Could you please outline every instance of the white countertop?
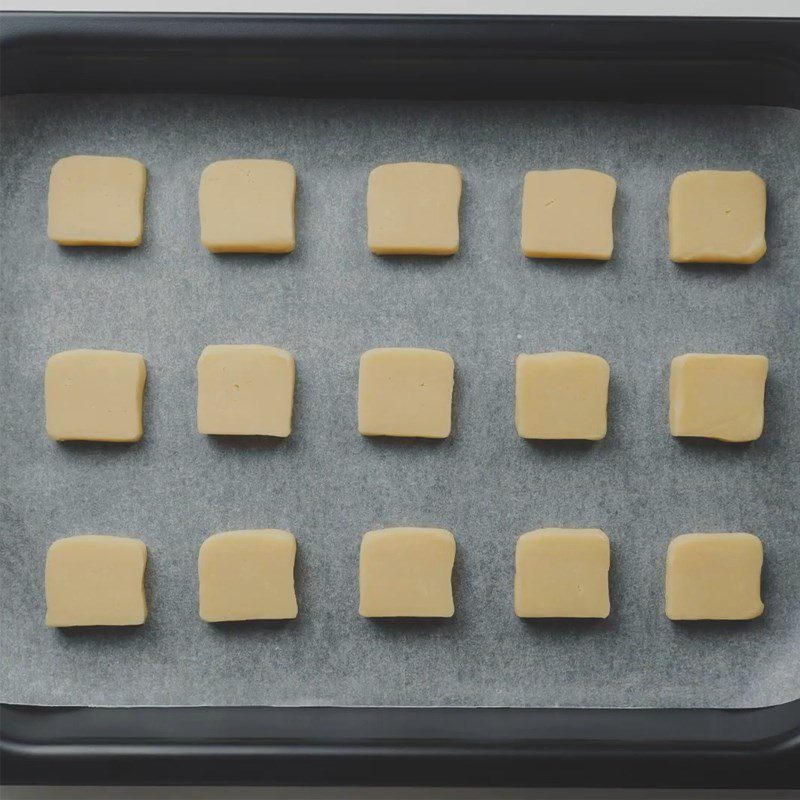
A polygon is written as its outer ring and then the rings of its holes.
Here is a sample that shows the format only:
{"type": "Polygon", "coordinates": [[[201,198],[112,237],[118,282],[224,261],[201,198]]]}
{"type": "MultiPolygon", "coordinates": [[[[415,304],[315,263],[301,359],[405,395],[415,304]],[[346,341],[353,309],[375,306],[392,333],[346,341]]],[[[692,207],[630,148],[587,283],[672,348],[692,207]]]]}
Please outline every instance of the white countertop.
{"type": "Polygon", "coordinates": [[[202,12],[252,13],[257,12],[451,14],[524,14],[528,15],[559,14],[572,15],[683,16],[800,17],[800,0],[0,0],[0,9],[13,10],[202,12]]]}

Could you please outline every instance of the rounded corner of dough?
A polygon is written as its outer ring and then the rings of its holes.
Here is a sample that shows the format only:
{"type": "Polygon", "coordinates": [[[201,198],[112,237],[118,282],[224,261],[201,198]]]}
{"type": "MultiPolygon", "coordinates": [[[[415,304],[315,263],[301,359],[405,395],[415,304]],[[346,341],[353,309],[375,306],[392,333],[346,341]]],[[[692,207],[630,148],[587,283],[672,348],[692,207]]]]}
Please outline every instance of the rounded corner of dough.
{"type": "Polygon", "coordinates": [[[696,175],[699,171],[685,171],[674,176],[671,182],[671,189],[674,189],[678,187],[683,183],[691,179],[691,176],[696,175]]]}
{"type": "Polygon", "coordinates": [[[205,165],[201,172],[201,184],[204,179],[214,176],[212,175],[222,167],[231,160],[219,159],[205,165]]]}
{"type": "Polygon", "coordinates": [[[427,529],[432,535],[437,536],[442,539],[442,541],[452,548],[453,551],[455,551],[457,544],[456,538],[452,531],[448,529],[438,528],[427,529]]]}
{"type": "Polygon", "coordinates": [[[442,169],[443,172],[447,172],[458,185],[458,190],[461,191],[463,184],[463,177],[461,169],[457,165],[449,163],[439,163],[435,165],[442,169]]]}
{"type": "Polygon", "coordinates": [[[78,159],[83,158],[83,156],[72,154],[74,155],[63,156],[57,159],[52,165],[50,171],[52,175],[68,167],[68,165],[78,159]]]}
{"type": "Polygon", "coordinates": [[[610,547],[610,538],[607,533],[603,530],[599,528],[587,528],[583,529],[586,534],[593,537],[602,542],[610,547]]]}
{"type": "Polygon", "coordinates": [[[441,360],[442,364],[453,370],[455,369],[455,361],[451,353],[445,350],[434,348],[427,349],[425,348],[419,348],[421,351],[441,360]]]}
{"type": "Polygon", "coordinates": [[[204,346],[198,357],[198,364],[206,358],[215,354],[223,346],[215,344],[209,344],[204,346]]]}
{"type": "Polygon", "coordinates": [[[285,349],[266,345],[270,353],[284,360],[293,368],[296,366],[296,360],[291,352],[285,349]]]}
{"type": "Polygon", "coordinates": [[[762,238],[758,243],[754,245],[753,249],[743,258],[742,263],[746,265],[752,265],[758,263],[767,253],[767,249],[766,239],[762,238]]]}
{"type": "Polygon", "coordinates": [[[607,374],[610,374],[611,369],[609,361],[605,357],[591,353],[580,353],[579,355],[587,357],[587,361],[593,363],[607,374]]]}
{"type": "Polygon", "coordinates": [[[617,180],[614,176],[609,173],[605,172],[598,173],[601,174],[611,190],[616,193],[619,184],[617,180]]]}
{"type": "Polygon", "coordinates": [[[201,231],[201,243],[204,248],[211,253],[221,253],[225,252],[225,248],[219,245],[216,241],[204,236],[201,231]]]}

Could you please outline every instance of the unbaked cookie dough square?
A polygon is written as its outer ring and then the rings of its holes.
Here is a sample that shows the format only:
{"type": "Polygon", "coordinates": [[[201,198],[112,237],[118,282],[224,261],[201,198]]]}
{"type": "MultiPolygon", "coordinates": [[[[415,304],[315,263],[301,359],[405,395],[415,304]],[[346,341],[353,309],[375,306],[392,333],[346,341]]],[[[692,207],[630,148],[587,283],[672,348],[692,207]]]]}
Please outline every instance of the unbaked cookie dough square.
{"type": "Polygon", "coordinates": [[[451,579],[456,549],[455,538],[451,532],[443,529],[399,527],[368,532],[363,537],[360,550],[360,615],[366,617],[451,617],[454,613],[451,579]]]}
{"type": "Polygon", "coordinates": [[[762,355],[712,354],[689,353],[674,358],[671,363],[669,420],[672,436],[710,438],[730,442],[746,442],[758,439],[763,431],[765,386],[768,370],[768,359],[762,355]]]}
{"type": "Polygon", "coordinates": [[[454,381],[454,360],[444,351],[415,348],[376,348],[363,353],[360,360],[358,408],[359,431],[364,435],[406,437],[447,438],[451,431],[451,412],[454,381]]]}
{"type": "Polygon", "coordinates": [[[54,440],[74,440],[124,442],[138,441],[142,436],[142,403],[146,374],[145,360],[141,354],[106,350],[77,349],[58,353],[49,358],[45,370],[45,394],[46,432],[54,440]]]}
{"type": "Polygon", "coordinates": [[[577,352],[549,352],[545,353],[518,355],[516,363],[516,426],[519,437],[530,439],[562,439],[599,440],[605,437],[607,430],[607,409],[610,368],[605,359],[595,355],[577,352]]]}
{"type": "Polygon", "coordinates": [[[241,252],[286,253],[295,249],[295,209],[296,175],[293,166],[286,162],[275,160],[244,159],[219,161],[208,165],[202,173],[199,192],[201,240],[204,246],[212,252],[241,252]]]}
{"type": "Polygon", "coordinates": [[[280,437],[289,437],[291,430],[295,375],[295,362],[291,354],[281,349],[263,345],[209,345],[203,351],[197,363],[197,424],[199,433],[219,435],[258,435],[280,437]]]}
{"type": "Polygon", "coordinates": [[[368,245],[373,253],[381,255],[408,254],[437,255],[451,255],[458,251],[459,243],[459,209],[462,186],[461,174],[455,166],[447,164],[408,162],[382,165],[373,169],[369,176],[367,197],[368,245]]]}
{"type": "Polygon", "coordinates": [[[287,531],[272,529],[235,531],[213,534],[202,543],[199,555],[199,612],[202,620],[209,622],[281,619],[296,618],[298,611],[294,583],[294,569],[296,549],[296,538],[287,531]]]}
{"type": "Polygon", "coordinates": [[[518,538],[516,549],[515,594],[515,613],[521,618],[607,618],[610,612],[608,576],[610,565],[610,544],[607,535],[600,529],[570,529],[546,528],[525,533],[518,538]]]}
{"type": "Polygon", "coordinates": [[[679,264],[697,262],[714,263],[751,264],[756,262],[766,253],[765,230],[766,204],[766,189],[764,181],[751,171],[714,171],[708,170],[683,173],[675,178],[671,187],[668,212],[669,222],[670,259],[679,264]]]}
{"type": "Polygon", "coordinates": [[[679,535],[671,541],[668,549],[666,573],[666,615],[673,620],[747,620],[760,616],[764,609],[760,591],[763,546],[759,538],[751,533],[694,533],[679,535]]]}
{"type": "Polygon", "coordinates": [[[143,541],[133,538],[104,535],[79,535],[54,541],[48,550],[45,569],[46,625],[51,627],[140,625],[145,621],[147,614],[144,584],[144,578],[147,559],[147,548],[143,541]]]}
{"type": "Polygon", "coordinates": [[[617,186],[616,180],[609,175],[598,171],[583,169],[565,169],[566,170],[531,171],[526,174],[524,182],[522,208],[521,243],[523,254],[528,257],[589,260],[607,260],[611,258],[613,247],[613,225],[612,218],[617,186]]]}
{"type": "Polygon", "coordinates": [[[61,245],[74,246],[78,245],[134,247],[141,243],[143,228],[143,210],[147,176],[145,166],[133,158],[79,155],[60,159],[51,169],[48,200],[48,237],[61,245]]]}

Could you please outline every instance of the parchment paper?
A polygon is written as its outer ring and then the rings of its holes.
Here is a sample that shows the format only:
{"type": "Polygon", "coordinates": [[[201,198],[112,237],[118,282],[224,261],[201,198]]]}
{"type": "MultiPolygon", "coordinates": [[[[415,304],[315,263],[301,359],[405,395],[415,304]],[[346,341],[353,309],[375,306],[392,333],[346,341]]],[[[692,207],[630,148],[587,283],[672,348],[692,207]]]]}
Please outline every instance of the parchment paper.
{"type": "Polygon", "coordinates": [[[541,706],[759,706],[800,697],[800,338],[797,331],[800,278],[800,113],[784,109],[532,104],[296,101],[252,98],[142,96],[38,96],[2,100],[2,618],[2,700],[21,704],[190,704],[541,706]],[[140,535],[149,547],[147,624],[132,630],[51,630],[44,627],[43,566],[51,540],[84,531],[140,535]],[[696,168],[755,169],[769,185],[768,255],[753,268],[672,265],[667,257],[666,208],[671,178],[696,168]],[[77,347],[116,348],[146,355],[145,439],[136,445],[58,444],[45,437],[42,370],[50,353],[77,347]],[[214,159],[269,156],[293,162],[299,174],[297,251],[288,256],[210,255],[199,243],[196,195],[201,169],[214,159]],[[286,623],[204,624],[197,615],[196,556],[202,540],[212,532],[249,527],[285,527],[299,538],[299,619],[286,623]],[[277,344],[296,355],[298,370],[294,434],[287,441],[202,437],[195,428],[195,362],[206,343],[277,344]],[[363,531],[398,524],[447,527],[457,536],[456,616],[444,621],[374,622],[357,616],[358,547],[363,531]],[[149,170],[144,244],[136,250],[60,248],[45,238],[48,168],[60,157],[83,152],[141,158],[149,170]],[[520,621],[512,611],[513,553],[517,535],[540,526],[598,526],[612,538],[612,616],[606,621],[520,621]],[[463,170],[462,246],[455,258],[375,257],[364,242],[367,172],[380,163],[405,160],[451,161],[463,170]],[[367,347],[426,346],[449,350],[457,364],[453,436],[447,441],[377,441],[357,434],[356,404],[358,357],[367,347]],[[755,531],[765,544],[764,617],[750,623],[675,624],[664,617],[662,591],[666,545],[678,532],[755,531]],[[673,355],[693,351],[765,353],[771,360],[763,438],[743,446],[674,440],[667,430],[667,372],[673,355]],[[527,168],[594,167],[617,176],[614,258],[606,264],[525,260],[519,250],[521,183],[527,168]],[[612,369],[609,436],[597,444],[529,443],[513,429],[515,354],[552,349],[586,350],[607,357],[612,369]]]}

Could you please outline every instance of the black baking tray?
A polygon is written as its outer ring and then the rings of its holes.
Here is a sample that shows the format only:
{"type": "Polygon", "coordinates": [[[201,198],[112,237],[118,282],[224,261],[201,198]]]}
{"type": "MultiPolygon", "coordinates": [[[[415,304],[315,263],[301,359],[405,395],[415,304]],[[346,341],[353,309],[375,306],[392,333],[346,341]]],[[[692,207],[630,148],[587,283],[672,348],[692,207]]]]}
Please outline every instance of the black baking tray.
{"type": "MultiPolygon", "coordinates": [[[[200,15],[7,13],[0,15],[0,93],[95,92],[204,92],[316,97],[504,98],[780,105],[800,109],[800,20],[563,17],[200,15]]],[[[681,709],[315,708],[223,707],[191,708],[62,708],[3,705],[0,721],[0,780],[6,784],[426,785],[800,788],[800,699],[779,706],[745,710],[681,709]]]]}

